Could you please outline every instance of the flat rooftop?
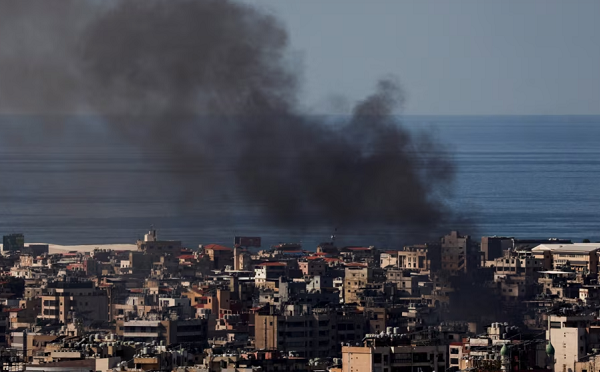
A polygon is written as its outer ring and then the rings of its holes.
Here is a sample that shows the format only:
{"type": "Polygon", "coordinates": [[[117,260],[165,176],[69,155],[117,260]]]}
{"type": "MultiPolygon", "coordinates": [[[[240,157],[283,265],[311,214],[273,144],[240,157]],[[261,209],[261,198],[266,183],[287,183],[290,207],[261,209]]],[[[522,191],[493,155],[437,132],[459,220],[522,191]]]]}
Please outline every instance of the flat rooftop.
{"type": "Polygon", "coordinates": [[[530,251],[535,252],[540,252],[549,251],[559,253],[577,253],[581,254],[590,253],[596,251],[600,251],[600,243],[576,243],[572,244],[542,244],[535,247],[530,251]]]}

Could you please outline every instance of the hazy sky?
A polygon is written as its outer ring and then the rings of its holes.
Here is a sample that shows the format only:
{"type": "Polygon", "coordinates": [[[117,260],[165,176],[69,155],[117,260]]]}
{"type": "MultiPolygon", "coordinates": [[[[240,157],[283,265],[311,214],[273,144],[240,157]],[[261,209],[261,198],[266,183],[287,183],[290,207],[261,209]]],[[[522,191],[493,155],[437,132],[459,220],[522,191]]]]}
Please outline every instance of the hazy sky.
{"type": "Polygon", "coordinates": [[[449,1],[417,0],[242,0],[257,5],[280,16],[290,30],[292,48],[302,57],[304,73],[303,102],[315,110],[326,112],[340,106],[340,99],[330,99],[337,94],[343,94],[351,103],[372,90],[375,80],[387,74],[399,75],[407,94],[406,114],[600,114],[600,0],[457,0],[449,1]],[[338,102],[332,106],[319,102],[338,102]]]}

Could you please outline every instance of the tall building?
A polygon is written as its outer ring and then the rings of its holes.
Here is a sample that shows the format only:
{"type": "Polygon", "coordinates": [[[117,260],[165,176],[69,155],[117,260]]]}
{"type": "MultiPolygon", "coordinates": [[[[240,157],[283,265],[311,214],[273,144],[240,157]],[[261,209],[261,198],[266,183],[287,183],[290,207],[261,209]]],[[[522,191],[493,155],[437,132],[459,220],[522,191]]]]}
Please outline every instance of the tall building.
{"type": "Polygon", "coordinates": [[[24,235],[19,233],[15,234],[3,235],[3,247],[2,252],[10,252],[21,251],[24,247],[24,235]]]}
{"type": "Polygon", "coordinates": [[[457,231],[453,231],[448,235],[444,236],[441,241],[441,254],[442,270],[454,274],[471,272],[479,267],[481,262],[480,251],[478,246],[472,242],[471,238],[467,235],[463,236],[457,231]]]}
{"type": "Polygon", "coordinates": [[[575,370],[575,363],[588,354],[588,329],[595,316],[587,315],[549,315],[549,328],[546,333],[547,340],[554,347],[555,353],[555,363],[554,370],[557,371],[567,372],[575,370]]]}
{"type": "Polygon", "coordinates": [[[504,252],[512,248],[513,244],[513,238],[493,236],[489,237],[481,237],[481,250],[483,253],[485,261],[490,261],[504,256],[504,252]]]}

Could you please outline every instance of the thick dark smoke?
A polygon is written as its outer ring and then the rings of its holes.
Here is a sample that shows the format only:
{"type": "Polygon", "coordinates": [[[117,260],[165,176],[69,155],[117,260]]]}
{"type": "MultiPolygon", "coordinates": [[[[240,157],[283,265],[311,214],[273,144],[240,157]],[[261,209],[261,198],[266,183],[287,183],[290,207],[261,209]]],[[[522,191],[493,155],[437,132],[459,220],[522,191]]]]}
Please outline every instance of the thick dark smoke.
{"type": "MultiPolygon", "coordinates": [[[[390,225],[408,229],[431,229],[448,220],[452,214],[444,202],[454,175],[453,165],[444,147],[427,134],[413,135],[399,124],[394,116],[402,106],[403,94],[395,78],[384,79],[376,84],[374,93],[357,103],[349,117],[326,120],[303,115],[297,102],[298,80],[297,64],[290,58],[287,33],[278,19],[253,7],[229,0],[181,0],[65,1],[30,0],[0,1],[0,110],[4,113],[34,113],[63,115],[90,114],[100,117],[107,129],[137,146],[167,154],[174,188],[184,204],[192,204],[208,193],[217,197],[241,196],[245,202],[260,209],[263,216],[271,221],[287,224],[305,224],[309,223],[390,225]]],[[[60,135],[60,125],[52,124],[50,133],[60,135]]]]}

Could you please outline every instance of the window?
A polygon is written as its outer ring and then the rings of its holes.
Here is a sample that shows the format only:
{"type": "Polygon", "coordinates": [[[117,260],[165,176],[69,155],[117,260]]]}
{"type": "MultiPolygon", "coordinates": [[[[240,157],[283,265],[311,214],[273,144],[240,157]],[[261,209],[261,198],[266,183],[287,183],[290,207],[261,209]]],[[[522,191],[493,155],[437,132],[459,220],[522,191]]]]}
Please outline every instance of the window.
{"type": "Polygon", "coordinates": [[[373,358],[373,362],[376,364],[378,364],[382,363],[382,354],[380,353],[375,353],[373,358]]]}
{"type": "Polygon", "coordinates": [[[417,363],[428,362],[428,354],[426,353],[414,353],[413,356],[413,362],[417,363]]]}

